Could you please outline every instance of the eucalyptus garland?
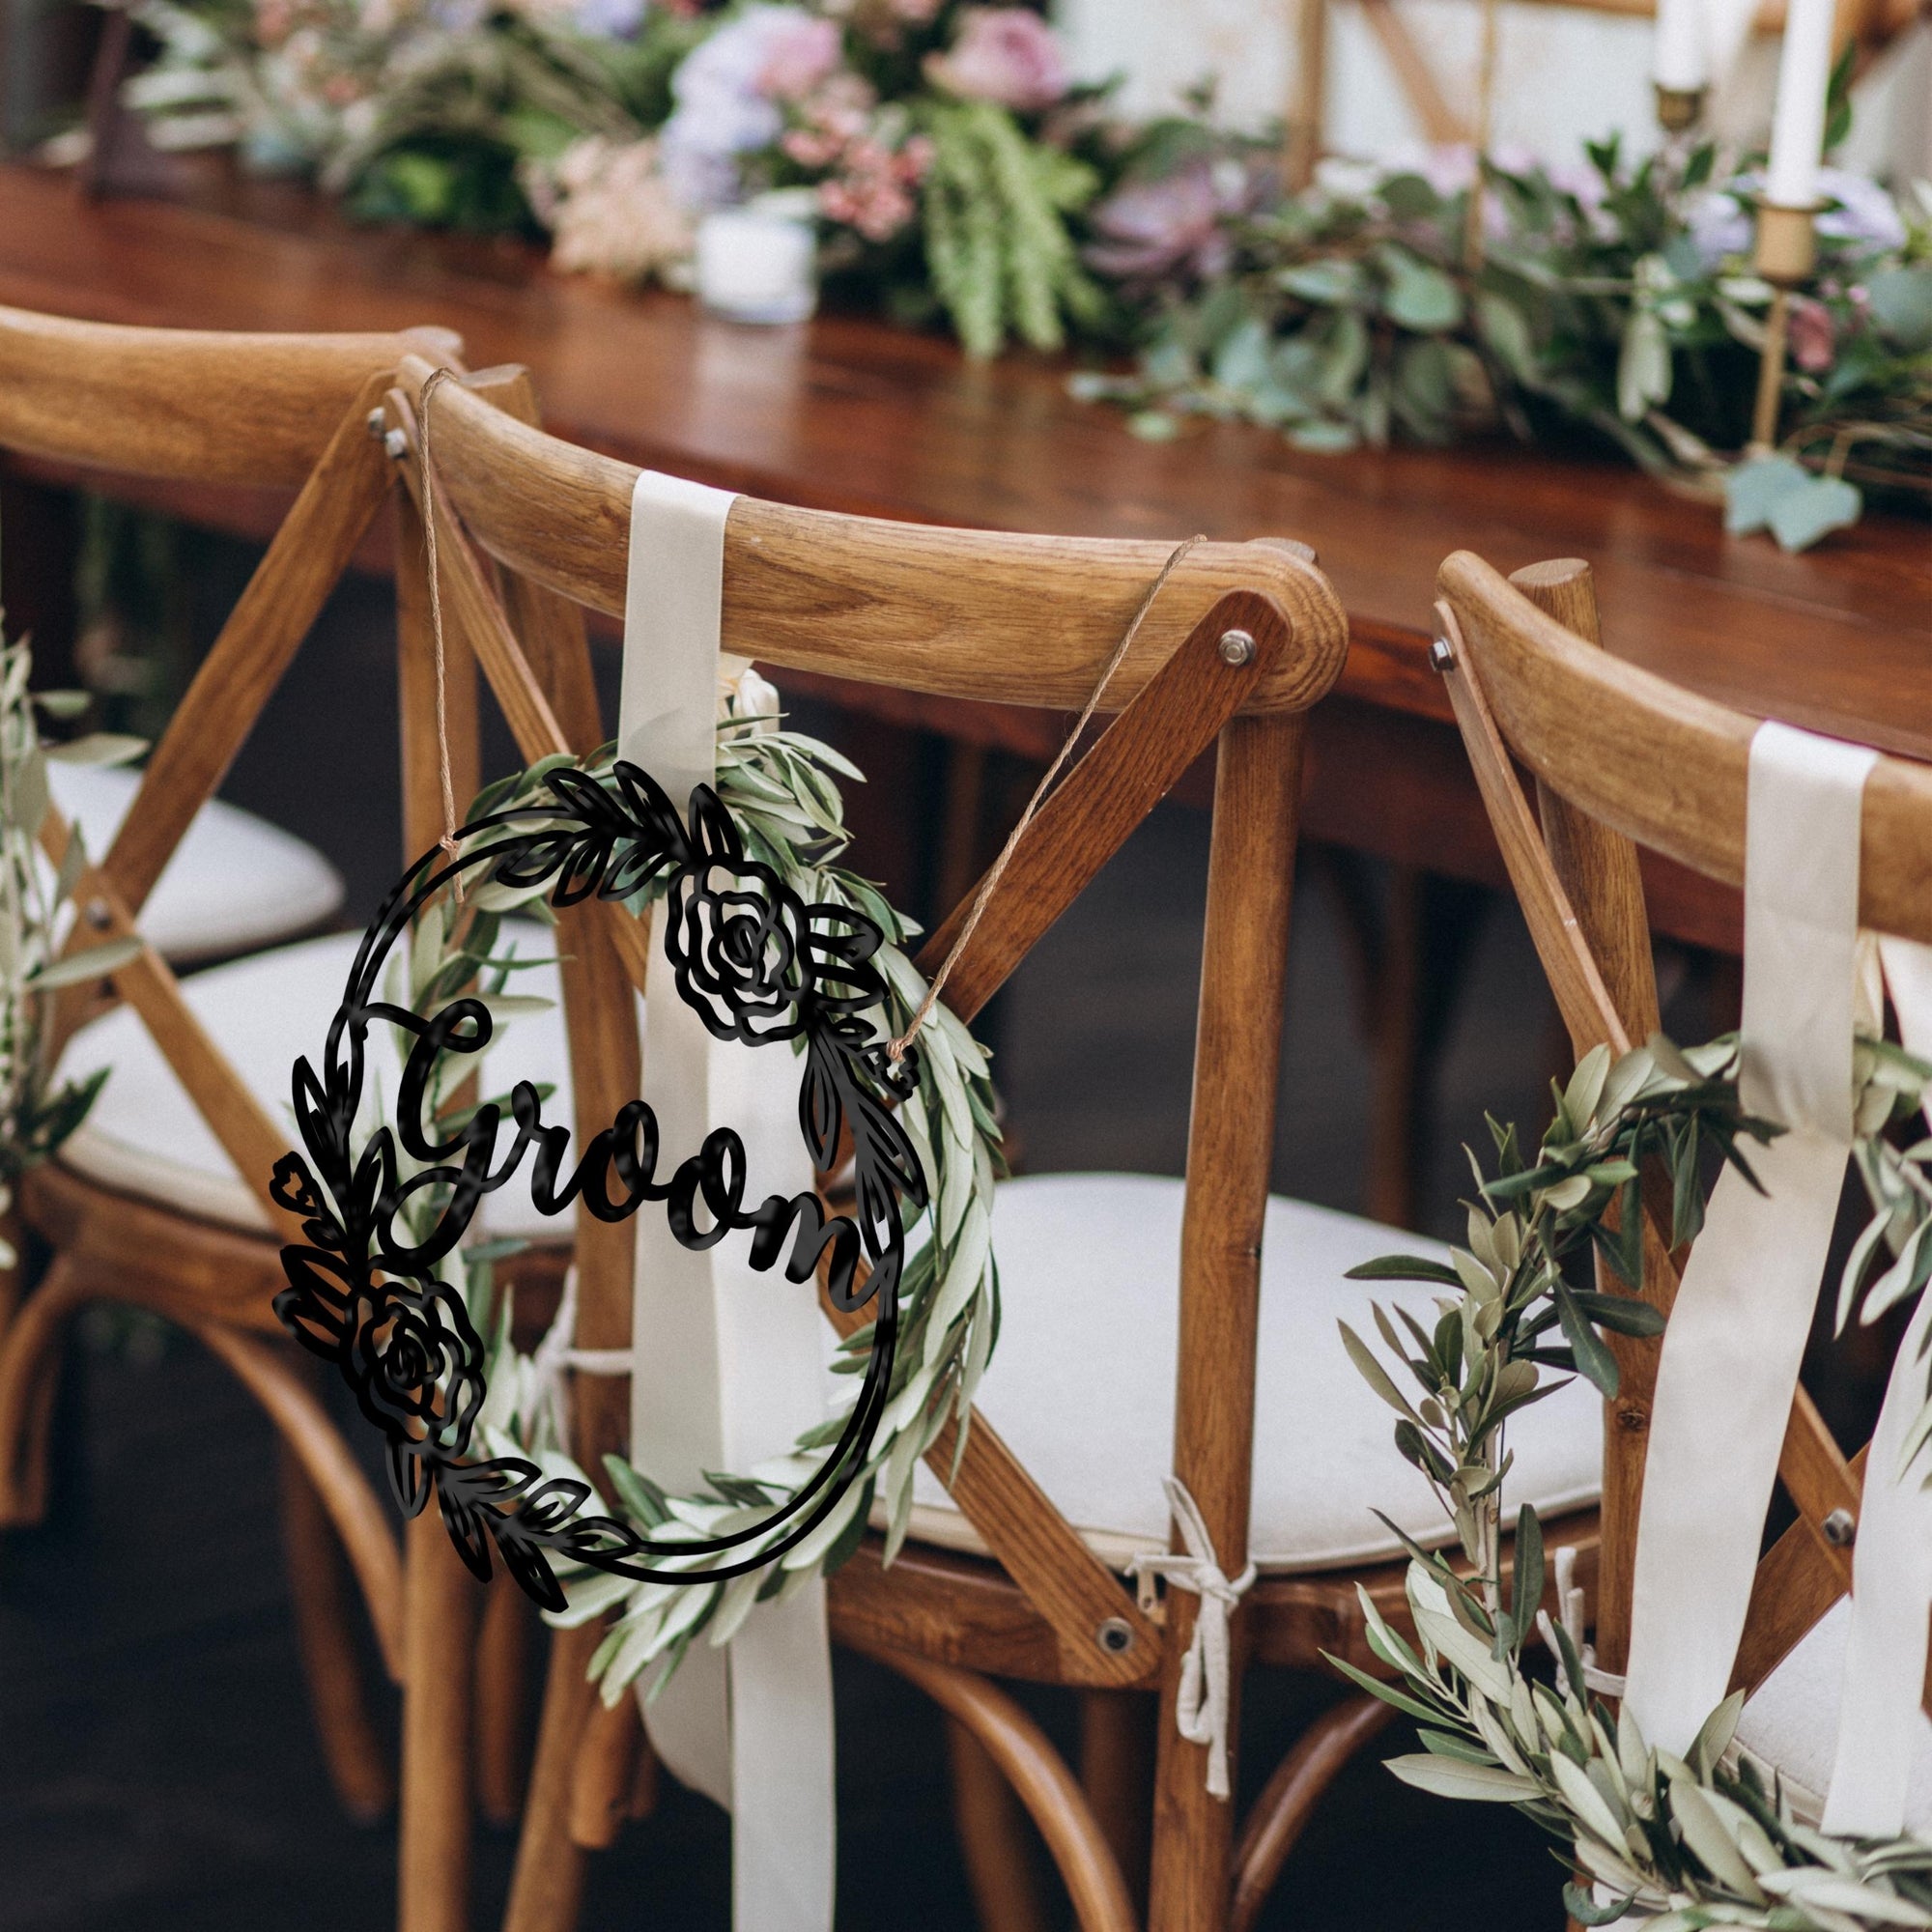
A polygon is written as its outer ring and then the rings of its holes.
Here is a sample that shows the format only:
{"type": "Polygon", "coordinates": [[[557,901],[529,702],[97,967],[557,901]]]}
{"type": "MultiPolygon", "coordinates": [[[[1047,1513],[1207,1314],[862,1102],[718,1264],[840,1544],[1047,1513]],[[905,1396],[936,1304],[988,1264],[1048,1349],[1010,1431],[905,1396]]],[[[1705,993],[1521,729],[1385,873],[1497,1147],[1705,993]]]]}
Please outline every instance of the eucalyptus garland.
{"type": "MultiPolygon", "coordinates": [[[[705,959],[679,957],[685,980],[727,1020],[734,1037],[793,1045],[803,1064],[801,1108],[810,1115],[828,1166],[841,1118],[857,1141],[856,1209],[871,1277],[861,1275],[812,1204],[771,1203],[731,1224],[753,1229],[754,1265],[771,1208],[793,1208],[832,1261],[829,1292],[848,1308],[873,1302],[873,1320],[839,1345],[836,1365],[854,1391],[786,1456],[746,1472],[706,1472],[705,1487],[672,1495],[622,1459],[610,1457],[604,1474],[617,1510],[610,1517],[584,1514],[596,1487],[569,1457],[562,1374],[571,1350],[571,1302],[533,1357],[512,1344],[510,1296],[496,1292],[495,1265],[508,1250],[500,1241],[457,1249],[464,1279],[461,1312],[444,1304],[435,1325],[439,1337],[464,1330],[477,1339],[384,1367],[386,1344],[365,1350],[313,1330],[327,1314],[312,1289],[316,1257],[292,1264],[289,1319],[322,1351],[375,1363],[362,1383],[411,1379],[418,1409],[413,1427],[390,1432],[405,1509],[422,1507],[418,1463],[432,1471],[451,1532],[472,1568],[488,1571],[487,1537],[521,1581],[567,1624],[621,1610],[592,1667],[611,1699],[656,1658],[669,1654],[666,1674],[701,1630],[721,1644],[759,1600],[779,1596],[834,1567],[853,1550],[882,1497],[888,1521],[888,1558],[896,1553],[910,1518],[914,1468],[949,1420],[963,1425],[998,1328],[997,1275],[990,1248],[990,1195],[1000,1167],[994,1100],[983,1052],[944,1006],[934,1007],[913,1049],[895,1066],[883,1051],[902,1032],[925,986],[901,948],[911,929],[873,887],[836,862],[847,842],[836,775],[860,775],[829,748],[752,713],[737,696],[720,725],[714,816],[693,812],[704,858],[735,875],[723,898],[762,895],[769,936],[791,923],[804,954],[843,991],[832,999],[833,1050],[787,1016],[800,1009],[795,991],[749,987],[721,954],[729,987],[710,987],[705,959]],[[868,1098],[869,1088],[899,1104],[884,1113],[868,1098]]],[[[598,889],[637,913],[680,893],[679,875],[643,861],[648,842],[624,831],[650,812],[638,802],[648,781],[608,749],[583,763],[551,758],[480,795],[448,871],[501,850],[502,827],[514,824],[524,857],[497,857],[460,903],[441,890],[422,897],[410,923],[410,945],[390,954],[385,1008],[415,1073],[406,1073],[402,1135],[364,1122],[356,1172],[381,1140],[396,1173],[382,1198],[391,1204],[399,1253],[428,1252],[462,1183],[434,1162],[507,1112],[524,1127],[545,1091],[465,1106],[459,1099],[473,1044],[425,1052],[425,1041],[446,1033],[447,1002],[465,987],[495,1029],[543,1005],[510,990],[512,975],[536,963],[505,948],[503,919],[550,920],[553,906],[598,889]],[[620,831],[589,877],[580,857],[585,821],[613,812],[620,831]],[[416,1149],[406,1126],[413,1106],[432,1129],[416,1149]]]]}
{"type": "MultiPolygon", "coordinates": [[[[1369,1645],[1394,1684],[1331,1659],[1355,1683],[1417,1720],[1424,1750],[1389,1761],[1402,1780],[1438,1795],[1516,1804],[1545,1829],[1592,1883],[1564,1889],[1571,1916],[1591,1926],[1631,1916],[1657,1932],[1736,1924],[1775,1932],[1857,1932],[1878,1926],[1932,1926],[1932,1842],[1832,1837],[1798,1820],[1777,1780],[1732,1745],[1744,1693],[1714,1710],[1686,1758],[1647,1745],[1633,1719],[1590,1695],[1579,1635],[1541,1610],[1546,1566],[1539,1520],[1527,1506],[1516,1520],[1514,1582],[1502,1582],[1501,1504],[1507,1418],[1563,1384],[1548,1372],[1579,1372],[1610,1397],[1618,1370],[1601,1333],[1658,1334],[1663,1318],[1642,1299],[1640,1168],[1659,1159],[1673,1177],[1673,1244],[1693,1237],[1701,1221],[1706,1150],[1750,1174],[1747,1149],[1781,1131],[1741,1107],[1734,1035],[1683,1052],[1661,1037],[1615,1060],[1601,1046],[1578,1064],[1533,1161],[1521,1158],[1514,1129],[1492,1122],[1496,1173],[1477,1172],[1466,1247],[1452,1249],[1452,1265],[1394,1255],[1352,1270],[1357,1279],[1424,1281],[1444,1290],[1433,1330],[1404,1309],[1373,1311],[1380,1338],[1417,1392],[1408,1395],[1373,1349],[1344,1323],[1344,1341],[1359,1371],[1397,1414],[1396,1446],[1427,1477],[1455,1525],[1469,1571],[1402,1536],[1411,1557],[1406,1586],[1420,1647],[1408,1644],[1361,1594],[1369,1645]],[[1573,1288],[1565,1265],[1589,1249],[1631,1293],[1573,1288]],[[1557,1657],[1553,1685],[1530,1674],[1524,1650],[1534,1631],[1557,1657]]],[[[1857,1163],[1879,1212],[1845,1265],[1837,1305],[1841,1324],[1856,1307],[1866,1321],[1918,1292],[1932,1272],[1932,1140],[1900,1147],[1890,1130],[1918,1111],[1932,1069],[1887,1041],[1861,1036],[1855,1043],[1857,1163]]],[[[1914,1454],[1932,1429],[1931,1401],[1912,1436],[1914,1454]]]]}

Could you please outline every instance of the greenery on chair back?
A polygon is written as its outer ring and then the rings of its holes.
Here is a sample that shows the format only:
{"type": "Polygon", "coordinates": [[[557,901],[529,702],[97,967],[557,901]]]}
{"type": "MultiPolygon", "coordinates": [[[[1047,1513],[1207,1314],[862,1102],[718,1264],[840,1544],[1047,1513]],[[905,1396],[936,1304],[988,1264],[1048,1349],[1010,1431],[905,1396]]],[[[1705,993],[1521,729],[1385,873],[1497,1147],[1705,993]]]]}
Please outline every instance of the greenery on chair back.
{"type": "MultiPolygon", "coordinates": [[[[90,702],[84,693],[30,693],[31,656],[27,644],[0,642],[0,1214],[12,1208],[14,1183],[23,1173],[50,1156],[80,1123],[108,1074],[103,1068],[78,1082],[56,1080],[48,1050],[49,998],[61,987],[98,978],[135,955],[140,943],[122,939],[63,952],[63,941],[76,911],[70,903],[88,858],[76,830],[57,869],[39,845],[51,807],[47,761],[115,762],[140,752],[139,740],[94,732],[55,747],[42,745],[40,720],[75,718],[90,702]]],[[[0,1265],[12,1266],[18,1258],[0,1241],[0,1265]]]]}
{"type": "MultiPolygon", "coordinates": [[[[1685,1759],[1646,1744],[1633,1719],[1592,1695],[1581,1628],[1543,1611],[1546,1567],[1542,1530],[1531,1508],[1519,1512],[1507,1577],[1502,1537],[1508,1419],[1563,1385],[1551,1373],[1579,1372],[1608,1397],[1617,1391],[1617,1365],[1601,1333],[1658,1334],[1662,1318],[1642,1298],[1640,1169],[1656,1161],[1672,1183],[1672,1245],[1692,1238],[1702,1222],[1704,1170],[1712,1154],[1750,1174],[1747,1148],[1780,1131],[1741,1107],[1734,1036],[1682,1052],[1661,1037],[1614,1061],[1601,1046],[1579,1063],[1532,1161],[1523,1159],[1514,1130],[1492,1123],[1496,1172],[1476,1164],[1466,1247],[1452,1250],[1452,1264],[1395,1254],[1351,1271],[1357,1279],[1421,1281],[1439,1291],[1433,1328],[1403,1308],[1373,1310],[1384,1356],[1344,1323],[1343,1339],[1359,1372],[1396,1413],[1395,1447],[1426,1476],[1454,1527],[1463,1564],[1398,1533],[1411,1556],[1406,1589],[1418,1641],[1411,1646],[1361,1593],[1369,1647],[1394,1680],[1386,1683],[1335,1659],[1344,1674],[1417,1721],[1424,1750],[1389,1762],[1403,1781],[1446,1797],[1517,1804],[1548,1832],[1587,1883],[1566,1887],[1565,1905],[1581,1924],[1630,1917],[1653,1932],[1744,1925],[1765,1932],[1857,1932],[1880,1926],[1932,1927],[1932,1844],[1920,1839],[1855,1840],[1829,1835],[1799,1820],[1779,1784],[1731,1747],[1744,1694],[1714,1710],[1685,1759]],[[1594,1253],[1608,1263],[1609,1293],[1574,1286],[1574,1264],[1594,1253]],[[1552,1652],[1553,1674],[1530,1666],[1531,1633],[1552,1652]]],[[[1857,1306],[1866,1321],[1920,1293],[1932,1271],[1932,1140],[1900,1147],[1889,1131],[1918,1113],[1932,1069],[1886,1041],[1861,1036],[1855,1043],[1857,1161],[1877,1213],[1840,1281],[1839,1321],[1857,1306]]],[[[1912,1438],[1916,1450],[1932,1425],[1929,1403],[1912,1438]]]]}

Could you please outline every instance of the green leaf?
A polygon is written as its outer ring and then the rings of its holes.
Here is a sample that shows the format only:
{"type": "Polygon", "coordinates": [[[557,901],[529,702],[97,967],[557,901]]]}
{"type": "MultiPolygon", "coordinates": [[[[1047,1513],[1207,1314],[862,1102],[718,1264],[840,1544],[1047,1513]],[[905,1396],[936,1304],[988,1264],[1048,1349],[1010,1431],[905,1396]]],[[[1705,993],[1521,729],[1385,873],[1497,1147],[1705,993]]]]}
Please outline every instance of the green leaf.
{"type": "Polygon", "coordinates": [[[1617,369],[1617,409],[1624,422],[1639,423],[1652,406],[1667,402],[1673,385],[1670,350],[1662,322],[1652,308],[1633,306],[1626,322],[1617,369]]]}
{"type": "Polygon", "coordinates": [[[1546,1576],[1544,1547],[1540,1523],[1533,1509],[1525,1503],[1520,1511],[1514,1544],[1513,1622],[1519,1646],[1527,1639],[1542,1603],[1546,1576]]]}
{"type": "Polygon", "coordinates": [[[1500,1803],[1520,1803],[1543,1797],[1542,1786],[1535,1780],[1503,1770],[1461,1763],[1424,1752],[1387,1759],[1386,1768],[1404,1782],[1435,1795],[1466,1801],[1500,1803]]]}
{"type": "Polygon", "coordinates": [[[1571,1298],[1581,1313],[1595,1325],[1630,1337],[1650,1337],[1662,1333],[1665,1325],[1664,1315],[1650,1303],[1629,1296],[1587,1291],[1569,1291],[1571,1298]]]}
{"type": "Polygon", "coordinates": [[[1575,1356],[1577,1370],[1599,1388],[1606,1399],[1616,1397],[1619,1378],[1616,1361],[1578,1306],[1574,1293],[1559,1280],[1552,1285],[1552,1294],[1562,1331],[1575,1356]]]}
{"type": "Polygon", "coordinates": [[[1346,306],[1361,301],[1366,292],[1366,283],[1360,265],[1351,259],[1330,258],[1295,265],[1281,270],[1275,278],[1279,287],[1306,301],[1324,306],[1346,306]]]}
{"type": "Polygon", "coordinates": [[[51,761],[95,766],[124,764],[141,755],[149,748],[147,739],[123,733],[92,732],[63,743],[46,747],[46,755],[51,761]]]}
{"type": "Polygon", "coordinates": [[[1479,336],[1509,374],[1519,382],[1532,386],[1538,375],[1535,346],[1527,319],[1519,305],[1492,292],[1483,291],[1476,296],[1476,319],[1479,336]]]}
{"type": "Polygon", "coordinates": [[[1792,554],[1804,551],[1831,532],[1856,525],[1862,513],[1862,496],[1858,487],[1842,478],[1808,474],[1804,489],[1787,492],[1772,510],[1771,530],[1782,550],[1792,554]]]}
{"type": "Polygon", "coordinates": [[[1871,319],[1877,329],[1909,355],[1932,349],[1932,266],[1882,270],[1865,282],[1871,319]]]}
{"type": "Polygon", "coordinates": [[[1429,1282],[1461,1289],[1461,1278],[1453,1268],[1434,1260],[1403,1254],[1394,1254],[1374,1259],[1348,1269],[1345,1274],[1345,1279],[1370,1281],[1388,1280],[1429,1282]]]}
{"type": "Polygon", "coordinates": [[[1254,389],[1266,381],[1270,373],[1270,333],[1262,319],[1250,314],[1222,339],[1213,352],[1209,370],[1214,383],[1232,389],[1254,389]]]}
{"type": "Polygon", "coordinates": [[[1382,1400],[1412,1423],[1419,1423],[1419,1417],[1370,1350],[1346,1322],[1337,1322],[1345,1349],[1358,1372],[1382,1400]]]}
{"type": "Polygon", "coordinates": [[[1460,289],[1447,273],[1399,244],[1390,242],[1378,249],[1377,258],[1387,279],[1381,301],[1383,312],[1401,327],[1422,333],[1438,333],[1457,327],[1463,316],[1463,302],[1460,289]]]}
{"type": "Polygon", "coordinates": [[[1399,222],[1407,223],[1428,219],[1439,213],[1443,205],[1442,198],[1424,177],[1413,173],[1402,173],[1391,176],[1381,183],[1378,191],[1390,215],[1399,222]]]}
{"type": "Polygon", "coordinates": [[[1431,1724],[1442,1722],[1442,1714],[1383,1681],[1377,1679],[1346,1661],[1324,1652],[1324,1660],[1362,1690],[1408,1716],[1431,1724]]]}
{"type": "Polygon", "coordinates": [[[1726,530],[1735,535],[1768,527],[1786,552],[1803,551],[1831,531],[1857,523],[1862,507],[1861,493],[1845,480],[1814,474],[1788,455],[1775,454],[1747,461],[1726,474],[1726,530]]]}
{"type": "Polygon", "coordinates": [[[1607,1925],[1623,1918],[1631,1909],[1635,1894],[1602,1906],[1596,1902],[1594,1891],[1579,1887],[1573,1883],[1566,1883],[1562,1889],[1563,1903],[1570,1918],[1584,1926],[1607,1925]]]}
{"type": "Polygon", "coordinates": [[[106,976],[139,955],[143,950],[143,943],[138,937],[128,936],[71,953],[29,976],[25,983],[35,991],[46,991],[106,976]]]}

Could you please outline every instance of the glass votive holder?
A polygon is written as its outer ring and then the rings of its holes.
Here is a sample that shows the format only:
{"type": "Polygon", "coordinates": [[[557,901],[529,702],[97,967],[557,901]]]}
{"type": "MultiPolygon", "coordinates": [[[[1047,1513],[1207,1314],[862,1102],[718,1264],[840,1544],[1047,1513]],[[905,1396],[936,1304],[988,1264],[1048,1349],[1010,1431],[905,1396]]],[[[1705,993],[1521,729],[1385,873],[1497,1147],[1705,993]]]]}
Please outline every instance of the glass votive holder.
{"type": "Polygon", "coordinates": [[[810,318],[816,306],[815,233],[810,216],[781,202],[776,207],[753,202],[744,206],[714,211],[701,217],[696,236],[695,282],[697,296],[708,309],[739,322],[767,325],[791,324],[810,318]]]}

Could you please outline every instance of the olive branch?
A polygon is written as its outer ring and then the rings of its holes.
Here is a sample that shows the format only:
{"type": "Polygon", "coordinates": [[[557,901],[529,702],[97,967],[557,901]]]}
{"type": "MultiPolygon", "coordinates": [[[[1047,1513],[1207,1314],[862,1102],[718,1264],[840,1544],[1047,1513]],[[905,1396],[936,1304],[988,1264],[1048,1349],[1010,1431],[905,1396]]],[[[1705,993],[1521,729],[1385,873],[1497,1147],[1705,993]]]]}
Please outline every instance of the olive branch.
{"type": "MultiPolygon", "coordinates": [[[[1656,1335],[1664,1323],[1642,1290],[1641,1171],[1661,1162],[1671,1181],[1673,1246],[1693,1236],[1702,1223],[1705,1168],[1715,1156],[1752,1178],[1745,1144],[1768,1142],[1779,1129],[1746,1113],[1738,1096],[1736,1036],[1683,1051],[1657,1036],[1616,1060],[1602,1046],[1582,1059],[1531,1162],[1520,1156],[1514,1128],[1490,1122],[1497,1172],[1476,1171],[1466,1247],[1452,1249],[1452,1265],[1392,1255],[1350,1271],[1359,1279],[1423,1281],[1445,1290],[1433,1331],[1405,1310],[1373,1309],[1378,1334],[1417,1392],[1412,1398],[1360,1335],[1342,1325],[1350,1359],[1397,1416],[1396,1446],[1428,1479],[1456,1529],[1466,1570],[1388,1524],[1411,1554],[1405,1586],[1419,1642],[1409,1644],[1361,1593],[1369,1647],[1393,1683],[1331,1658],[1345,1676],[1416,1720],[1423,1750],[1389,1762],[1402,1780],[1438,1795],[1516,1804],[1547,1831],[1592,1885],[1565,1887],[1565,1906],[1581,1924],[1604,1924],[1632,1914],[1657,1932],[1737,1924],[1773,1932],[1858,1932],[1877,1926],[1932,1926],[1932,1845],[1917,1839],[1853,1840],[1826,1835],[1794,1817],[1787,1795],[1731,1745],[1744,1698],[1737,1692],[1713,1711],[1686,1758],[1647,1745],[1633,1719],[1590,1695],[1579,1634],[1542,1611],[1546,1568],[1540,1523],[1526,1505],[1516,1518],[1513,1579],[1504,1587],[1501,1528],[1508,1417],[1557,1388],[1548,1371],[1581,1373],[1608,1397],[1617,1391],[1616,1362],[1602,1334],[1656,1335]],[[1570,1281],[1576,1260],[1593,1250],[1629,1293],[1584,1291],[1570,1281]],[[1557,1657],[1553,1685],[1529,1674],[1524,1650],[1534,1630],[1557,1657]]],[[[1901,1145],[1898,1130],[1921,1108],[1932,1068],[1881,1038],[1858,1037],[1854,1049],[1856,1161],[1877,1211],[1840,1276],[1837,1319],[1870,1321],[1921,1290],[1932,1271],[1932,1139],[1901,1145]]],[[[1931,1400],[1912,1435],[1908,1463],[1932,1431],[1931,1400]]]]}

